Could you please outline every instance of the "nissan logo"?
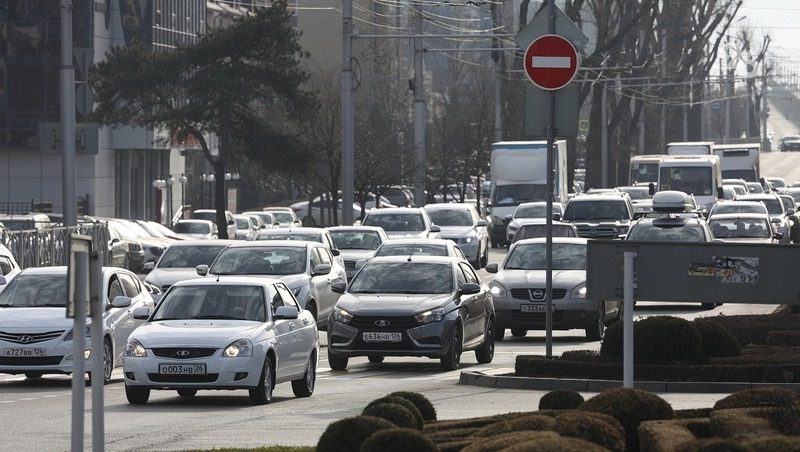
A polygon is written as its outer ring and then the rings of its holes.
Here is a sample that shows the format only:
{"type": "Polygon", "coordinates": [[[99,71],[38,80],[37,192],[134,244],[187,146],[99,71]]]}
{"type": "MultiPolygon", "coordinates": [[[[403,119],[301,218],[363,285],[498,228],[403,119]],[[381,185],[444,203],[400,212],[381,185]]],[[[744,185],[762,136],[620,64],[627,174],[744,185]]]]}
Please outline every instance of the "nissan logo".
{"type": "Polygon", "coordinates": [[[379,327],[386,327],[390,325],[390,322],[387,320],[378,320],[374,322],[375,325],[379,327]]]}
{"type": "Polygon", "coordinates": [[[28,335],[23,335],[18,337],[18,342],[21,343],[28,343],[32,342],[34,338],[32,336],[28,335]]]}
{"type": "Polygon", "coordinates": [[[540,289],[536,289],[531,292],[531,295],[533,299],[541,299],[544,297],[545,293],[544,291],[540,289]]]}
{"type": "Polygon", "coordinates": [[[191,355],[190,351],[186,350],[180,350],[176,352],[176,355],[179,357],[187,357],[191,355]]]}

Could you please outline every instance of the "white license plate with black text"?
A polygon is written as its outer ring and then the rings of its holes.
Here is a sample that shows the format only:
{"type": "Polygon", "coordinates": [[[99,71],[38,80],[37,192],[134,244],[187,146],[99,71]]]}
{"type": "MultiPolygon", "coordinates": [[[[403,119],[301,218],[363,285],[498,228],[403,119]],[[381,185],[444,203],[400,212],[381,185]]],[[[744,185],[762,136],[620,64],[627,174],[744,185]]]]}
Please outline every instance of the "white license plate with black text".
{"type": "Polygon", "coordinates": [[[520,308],[521,312],[526,313],[541,312],[545,312],[546,310],[546,305],[542,304],[541,305],[533,304],[524,304],[520,306],[520,308]]]}
{"type": "Polygon", "coordinates": [[[3,356],[8,357],[41,357],[45,356],[45,349],[40,347],[35,348],[3,348],[3,356]]]}
{"type": "Polygon", "coordinates": [[[402,342],[402,332],[364,332],[362,337],[364,342],[402,342]]]}
{"type": "Polygon", "coordinates": [[[206,375],[206,364],[202,364],[159,364],[159,374],[172,375],[206,375]]]}

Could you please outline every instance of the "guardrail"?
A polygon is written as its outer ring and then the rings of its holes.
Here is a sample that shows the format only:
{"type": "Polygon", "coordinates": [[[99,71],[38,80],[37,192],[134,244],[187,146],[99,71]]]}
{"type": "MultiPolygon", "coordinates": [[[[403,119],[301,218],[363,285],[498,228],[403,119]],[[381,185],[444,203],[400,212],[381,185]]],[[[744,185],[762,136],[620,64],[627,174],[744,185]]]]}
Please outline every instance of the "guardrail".
{"type": "Polygon", "coordinates": [[[74,233],[92,236],[92,249],[98,251],[102,257],[104,266],[110,264],[111,258],[109,245],[110,237],[107,226],[102,223],[87,223],[72,227],[57,227],[38,230],[30,230],[14,231],[4,230],[0,232],[0,242],[8,248],[21,268],[48,266],[54,266],[67,265],[68,261],[67,242],[70,234],[74,233]]]}

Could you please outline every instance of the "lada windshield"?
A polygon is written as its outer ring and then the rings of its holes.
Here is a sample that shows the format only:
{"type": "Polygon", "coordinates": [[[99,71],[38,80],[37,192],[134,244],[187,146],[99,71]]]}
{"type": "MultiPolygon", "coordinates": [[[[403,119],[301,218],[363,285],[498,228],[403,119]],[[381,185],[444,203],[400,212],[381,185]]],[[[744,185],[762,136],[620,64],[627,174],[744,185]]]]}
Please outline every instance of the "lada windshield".
{"type": "Polygon", "coordinates": [[[447,263],[429,263],[413,262],[369,262],[357,275],[350,286],[350,293],[399,294],[445,294],[453,292],[453,276],[451,264],[447,263]]]}

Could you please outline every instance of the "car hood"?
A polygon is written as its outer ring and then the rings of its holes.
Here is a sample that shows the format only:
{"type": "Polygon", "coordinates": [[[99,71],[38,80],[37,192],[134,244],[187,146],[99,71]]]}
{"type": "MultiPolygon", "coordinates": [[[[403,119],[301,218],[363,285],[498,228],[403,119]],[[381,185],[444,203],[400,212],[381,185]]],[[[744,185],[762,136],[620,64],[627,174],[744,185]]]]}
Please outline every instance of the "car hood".
{"type": "Polygon", "coordinates": [[[220,348],[225,347],[235,340],[252,337],[264,324],[260,322],[237,320],[170,320],[164,321],[149,322],[137,328],[131,336],[140,342],[145,348],[180,346],[190,345],[201,347],[215,347],[220,348]]]}
{"type": "Polygon", "coordinates": [[[195,268],[154,268],[146,277],[144,281],[160,287],[164,285],[171,285],[179,281],[198,278],[199,276],[195,268]]]}
{"type": "MultiPolygon", "coordinates": [[[[501,270],[497,275],[494,280],[508,289],[519,287],[531,288],[536,287],[544,287],[546,282],[546,270],[501,270]]],[[[576,286],[586,281],[586,270],[553,270],[552,277],[553,287],[570,288],[576,286]]]]}
{"type": "Polygon", "coordinates": [[[384,295],[374,294],[356,294],[346,293],[340,297],[337,306],[355,315],[413,315],[443,306],[451,299],[452,294],[420,295],[388,294],[384,295]]]}
{"type": "Polygon", "coordinates": [[[181,234],[176,234],[180,237],[187,239],[212,239],[212,235],[209,233],[202,234],[200,233],[179,233],[181,234]]]}
{"type": "Polygon", "coordinates": [[[428,238],[428,231],[386,231],[387,235],[392,239],[405,238],[428,238]]]}
{"type": "Polygon", "coordinates": [[[470,226],[448,226],[446,227],[441,227],[440,236],[443,238],[458,238],[463,237],[474,231],[474,227],[470,226]]]}
{"type": "Polygon", "coordinates": [[[375,256],[376,250],[340,250],[342,259],[345,260],[356,261],[362,259],[369,259],[375,256]]]}
{"type": "Polygon", "coordinates": [[[756,243],[771,244],[776,242],[771,238],[755,238],[739,237],[734,238],[719,238],[716,240],[721,240],[722,242],[729,243],[756,243]]]}
{"type": "Polygon", "coordinates": [[[0,308],[0,329],[7,332],[13,332],[17,331],[22,332],[47,331],[62,329],[67,330],[72,328],[73,324],[73,319],[69,319],[65,317],[66,307],[32,307],[24,308],[0,308]]]}

